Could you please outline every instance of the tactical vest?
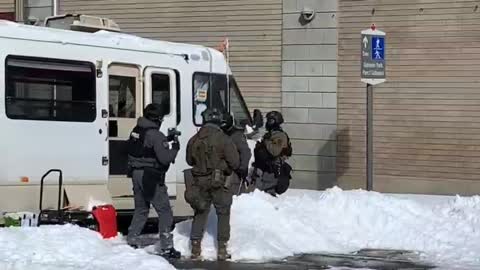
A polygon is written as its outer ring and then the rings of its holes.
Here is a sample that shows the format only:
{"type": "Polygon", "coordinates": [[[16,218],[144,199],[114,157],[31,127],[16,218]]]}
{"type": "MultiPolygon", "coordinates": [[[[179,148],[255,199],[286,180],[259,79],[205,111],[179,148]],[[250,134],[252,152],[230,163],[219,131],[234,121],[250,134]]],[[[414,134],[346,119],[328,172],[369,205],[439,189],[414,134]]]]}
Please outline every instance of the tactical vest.
{"type": "MultiPolygon", "coordinates": [[[[277,157],[272,156],[269,151],[268,151],[264,142],[267,134],[266,133],[263,140],[256,143],[254,151],[254,156],[255,160],[254,165],[257,168],[261,169],[262,171],[273,172],[273,163],[277,157]]],[[[289,136],[284,131],[287,138],[287,147],[283,148],[281,154],[280,152],[280,157],[290,157],[292,154],[292,148],[289,136]]],[[[281,130],[280,131],[284,132],[281,130]]]]}
{"type": "Polygon", "coordinates": [[[149,128],[144,128],[137,126],[135,126],[131,133],[129,138],[127,142],[128,146],[128,154],[133,157],[138,158],[151,158],[156,159],[155,151],[153,147],[146,147],[144,144],[145,137],[148,130],[156,128],[151,127],[149,128]]]}

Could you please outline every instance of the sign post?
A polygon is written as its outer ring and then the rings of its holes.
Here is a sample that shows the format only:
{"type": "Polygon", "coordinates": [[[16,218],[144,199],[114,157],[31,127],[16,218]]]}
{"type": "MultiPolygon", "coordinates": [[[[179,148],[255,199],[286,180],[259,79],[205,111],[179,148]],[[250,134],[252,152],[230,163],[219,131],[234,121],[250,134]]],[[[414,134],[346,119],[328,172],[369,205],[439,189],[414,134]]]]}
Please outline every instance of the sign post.
{"type": "Polygon", "coordinates": [[[385,45],[385,33],[376,29],[375,25],[372,25],[370,29],[363,30],[361,33],[361,81],[366,83],[367,99],[367,116],[366,123],[367,129],[366,148],[366,158],[367,190],[373,190],[373,86],[382,83],[386,81],[386,77],[385,66],[386,68],[385,53],[386,50],[385,45]]]}

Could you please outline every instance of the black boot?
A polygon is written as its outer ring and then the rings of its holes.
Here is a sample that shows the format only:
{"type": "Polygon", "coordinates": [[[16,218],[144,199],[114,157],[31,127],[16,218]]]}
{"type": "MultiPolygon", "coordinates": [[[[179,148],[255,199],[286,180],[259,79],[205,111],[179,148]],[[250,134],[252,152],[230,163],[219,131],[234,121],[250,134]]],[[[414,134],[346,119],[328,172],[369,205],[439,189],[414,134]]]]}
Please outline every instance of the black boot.
{"type": "Polygon", "coordinates": [[[191,243],[192,248],[191,251],[191,259],[194,260],[198,260],[201,256],[201,241],[199,240],[192,240],[191,243]]]}
{"type": "Polygon", "coordinates": [[[139,248],[139,245],[138,236],[136,237],[127,237],[127,244],[131,247],[135,249],[139,248]]]}
{"type": "Polygon", "coordinates": [[[181,254],[180,252],[176,250],[172,247],[172,248],[163,249],[159,255],[167,259],[177,259],[181,258],[181,254]]]}
{"type": "Polygon", "coordinates": [[[220,261],[225,261],[231,259],[231,255],[228,253],[227,248],[227,243],[222,241],[219,241],[218,243],[217,260],[220,261]]]}

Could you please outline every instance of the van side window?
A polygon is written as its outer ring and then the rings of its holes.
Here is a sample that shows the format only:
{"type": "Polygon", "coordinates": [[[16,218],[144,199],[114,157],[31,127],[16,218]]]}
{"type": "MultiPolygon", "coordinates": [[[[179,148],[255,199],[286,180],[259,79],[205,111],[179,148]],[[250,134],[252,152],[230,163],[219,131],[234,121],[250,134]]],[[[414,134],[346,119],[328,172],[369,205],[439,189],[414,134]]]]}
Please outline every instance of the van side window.
{"type": "Polygon", "coordinates": [[[6,92],[6,115],[11,119],[40,120],[59,121],[92,122],[96,119],[96,100],[95,69],[93,64],[88,62],[15,56],[8,56],[6,62],[5,74],[6,92]]]}
{"type": "Polygon", "coordinates": [[[152,74],[152,99],[153,103],[157,103],[161,105],[163,109],[164,114],[166,115],[170,114],[171,109],[170,108],[170,79],[168,75],[166,74],[152,74]]]}
{"type": "Polygon", "coordinates": [[[136,94],[135,96],[136,90],[136,77],[121,76],[111,75],[109,77],[109,114],[111,117],[126,118],[136,118],[136,94]]]}
{"type": "Polygon", "coordinates": [[[202,120],[201,113],[207,108],[216,108],[223,112],[228,112],[227,96],[228,98],[227,85],[227,80],[225,75],[221,74],[195,73],[193,80],[193,116],[195,125],[202,125],[202,120]],[[210,88],[210,84],[212,85],[210,88]]]}

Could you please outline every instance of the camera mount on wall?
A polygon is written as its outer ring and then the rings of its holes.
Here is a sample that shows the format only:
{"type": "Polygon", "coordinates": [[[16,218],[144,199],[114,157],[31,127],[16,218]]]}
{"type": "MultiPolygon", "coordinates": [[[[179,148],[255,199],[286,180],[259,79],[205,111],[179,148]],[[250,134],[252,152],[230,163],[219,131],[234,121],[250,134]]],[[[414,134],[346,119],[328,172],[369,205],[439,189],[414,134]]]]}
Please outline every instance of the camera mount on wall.
{"type": "Polygon", "coordinates": [[[309,23],[314,19],[316,14],[315,10],[306,7],[301,11],[301,15],[299,20],[302,25],[308,24],[309,23]]]}

